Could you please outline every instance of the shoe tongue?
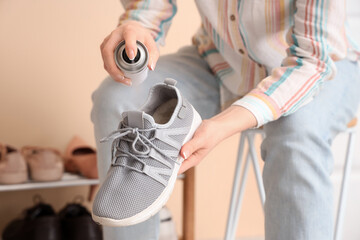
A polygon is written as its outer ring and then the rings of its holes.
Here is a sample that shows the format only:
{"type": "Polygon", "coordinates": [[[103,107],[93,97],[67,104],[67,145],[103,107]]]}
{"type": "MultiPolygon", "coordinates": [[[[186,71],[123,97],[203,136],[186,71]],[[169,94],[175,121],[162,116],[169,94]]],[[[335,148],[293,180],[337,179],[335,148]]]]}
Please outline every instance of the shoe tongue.
{"type": "Polygon", "coordinates": [[[155,124],[153,117],[146,113],[142,111],[128,111],[123,113],[123,118],[126,125],[133,128],[146,129],[153,127],[155,124]]]}
{"type": "MultiPolygon", "coordinates": [[[[144,129],[148,129],[152,128],[156,125],[154,120],[152,116],[144,112],[140,111],[126,111],[128,112],[123,112],[122,117],[122,123],[129,127],[133,128],[144,129]]],[[[143,168],[143,164],[133,159],[123,156],[117,158],[116,162],[119,163],[136,168],[140,170],[143,168]]],[[[126,141],[120,141],[119,146],[122,150],[128,151],[134,154],[132,150],[132,142],[126,141]]],[[[153,136],[154,132],[152,131],[141,131],[143,136],[150,138],[153,136]]],[[[137,149],[140,149],[144,146],[140,145],[136,145],[137,149]]],[[[133,138],[135,136],[128,136],[129,138],[133,138]]],[[[119,127],[121,129],[121,122],[119,127]]],[[[147,161],[144,158],[143,161],[147,161]]]]}

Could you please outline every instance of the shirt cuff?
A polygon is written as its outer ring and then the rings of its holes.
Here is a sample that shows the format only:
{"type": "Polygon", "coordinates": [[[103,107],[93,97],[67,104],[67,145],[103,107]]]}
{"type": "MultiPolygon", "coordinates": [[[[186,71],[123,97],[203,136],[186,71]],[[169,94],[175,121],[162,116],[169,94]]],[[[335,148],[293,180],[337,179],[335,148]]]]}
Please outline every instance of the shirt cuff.
{"type": "Polygon", "coordinates": [[[277,104],[267,95],[257,90],[253,90],[242,98],[234,102],[232,105],[242,106],[248,110],[254,115],[257,120],[257,124],[256,128],[258,128],[269,122],[277,119],[281,116],[281,112],[277,104]]]}

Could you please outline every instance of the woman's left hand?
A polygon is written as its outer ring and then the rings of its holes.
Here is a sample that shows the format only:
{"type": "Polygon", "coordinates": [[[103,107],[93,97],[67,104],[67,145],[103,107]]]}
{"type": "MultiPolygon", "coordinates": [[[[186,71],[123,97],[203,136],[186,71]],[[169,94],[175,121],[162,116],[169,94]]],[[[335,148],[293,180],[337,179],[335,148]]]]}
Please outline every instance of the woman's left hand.
{"type": "Polygon", "coordinates": [[[255,127],[257,123],[256,119],[250,111],[240,106],[230,106],[229,108],[212,118],[207,120],[203,120],[201,124],[194,134],[193,138],[182,147],[180,153],[184,160],[179,170],[179,175],[188,169],[200,163],[200,162],[216,145],[226,138],[238,132],[242,131],[251,127],[255,127]]]}
{"type": "Polygon", "coordinates": [[[216,123],[210,119],[208,120],[203,120],[201,124],[198,128],[194,134],[193,138],[182,147],[180,153],[184,160],[179,170],[179,174],[183,173],[188,169],[196,165],[221,141],[221,136],[215,132],[220,130],[216,128],[216,123]]]}

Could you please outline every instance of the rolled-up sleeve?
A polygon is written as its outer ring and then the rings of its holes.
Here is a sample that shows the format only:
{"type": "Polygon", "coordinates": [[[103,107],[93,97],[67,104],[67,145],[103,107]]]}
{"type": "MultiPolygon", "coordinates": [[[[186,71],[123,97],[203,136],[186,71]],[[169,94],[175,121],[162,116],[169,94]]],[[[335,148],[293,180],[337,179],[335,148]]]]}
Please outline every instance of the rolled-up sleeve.
{"type": "Polygon", "coordinates": [[[342,38],[342,32],[343,22],[345,18],[345,5],[339,0],[296,0],[296,12],[294,16],[294,25],[289,34],[287,41],[290,46],[287,51],[287,56],[283,60],[281,66],[273,69],[270,75],[261,81],[256,88],[251,91],[241,99],[232,104],[245,107],[254,114],[258,122],[259,127],[282,116],[285,116],[293,113],[303,106],[311,101],[315,95],[319,92],[324,81],[331,79],[336,72],[332,51],[329,46],[328,38],[342,38]],[[336,18],[339,22],[335,22],[336,18]]]}

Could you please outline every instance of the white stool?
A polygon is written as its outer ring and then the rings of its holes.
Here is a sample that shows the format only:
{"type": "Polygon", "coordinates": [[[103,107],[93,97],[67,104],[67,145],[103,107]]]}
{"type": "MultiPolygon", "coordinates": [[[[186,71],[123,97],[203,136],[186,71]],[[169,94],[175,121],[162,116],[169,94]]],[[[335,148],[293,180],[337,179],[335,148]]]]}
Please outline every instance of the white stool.
{"type": "MultiPolygon", "coordinates": [[[[252,163],[255,174],[258,190],[262,206],[264,211],[265,193],[262,180],[262,176],[257,155],[254,144],[255,136],[259,134],[263,140],[265,136],[265,131],[262,129],[251,129],[241,133],[236,166],[233,184],[232,193],[225,236],[225,240],[234,240],[240,214],[245,186],[247,179],[249,164],[252,163]],[[241,175],[242,158],[246,140],[248,144],[248,148],[245,157],[245,161],[241,175]]],[[[347,198],[348,180],[351,171],[356,129],[357,119],[355,118],[348,124],[348,128],[345,132],[348,136],[347,148],[340,192],[335,225],[334,240],[339,240],[342,232],[343,217],[347,198]]]]}

